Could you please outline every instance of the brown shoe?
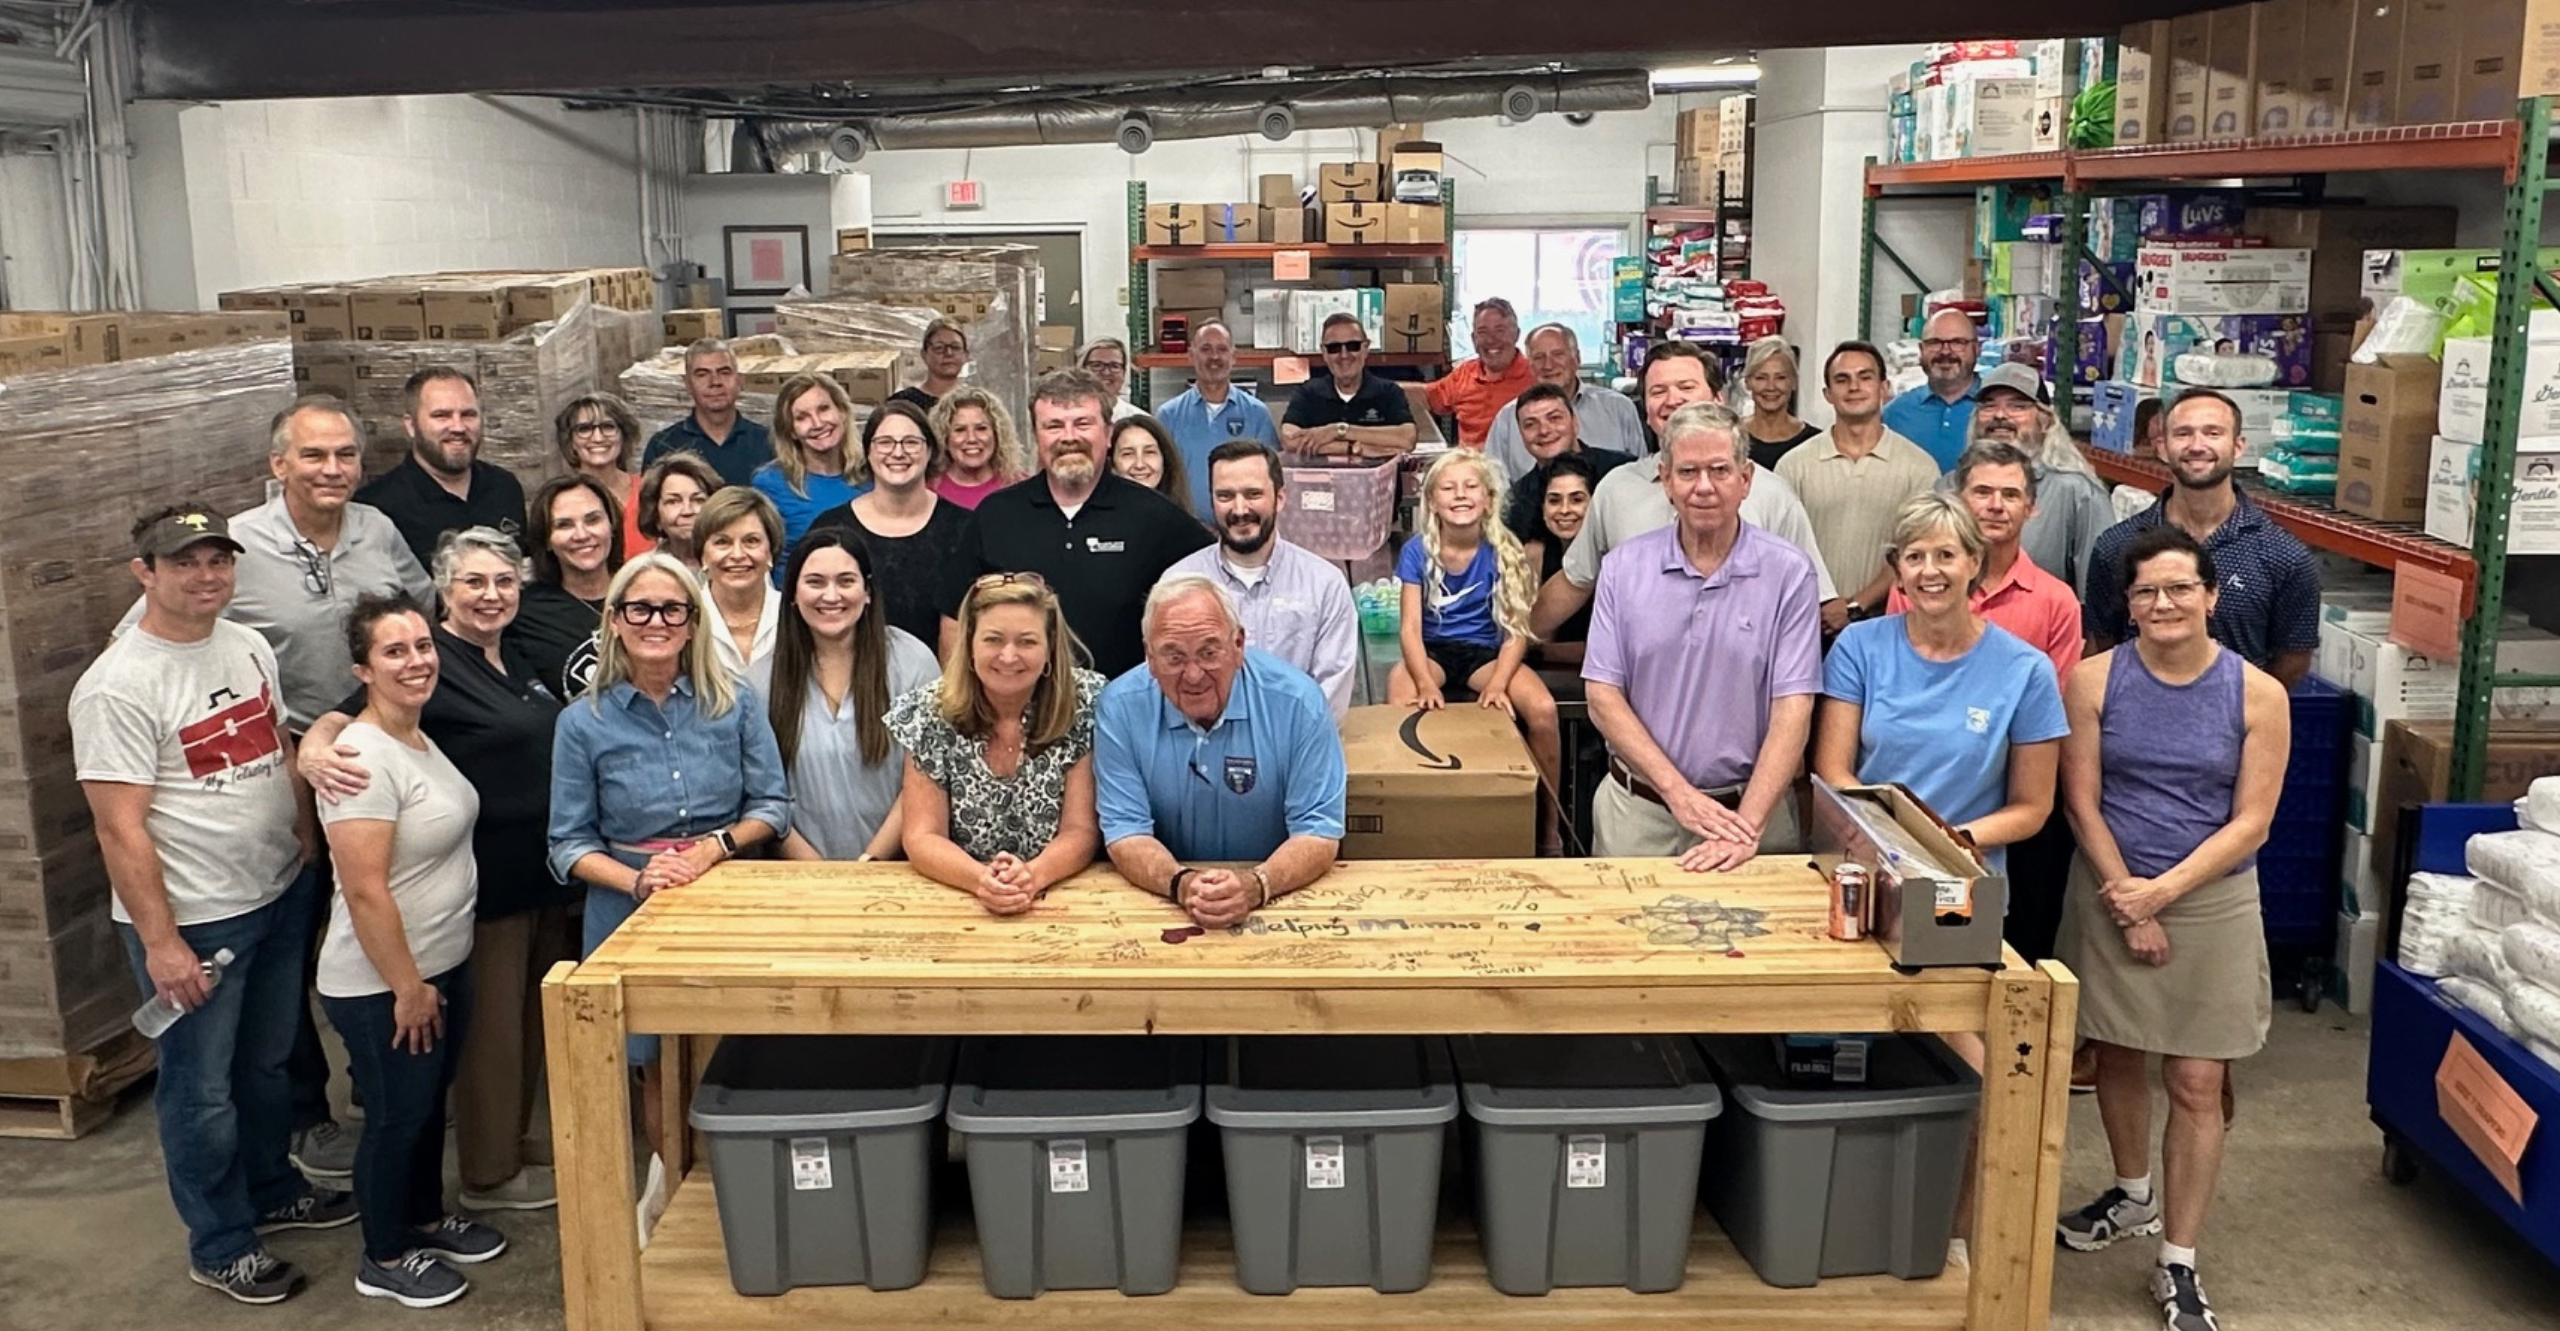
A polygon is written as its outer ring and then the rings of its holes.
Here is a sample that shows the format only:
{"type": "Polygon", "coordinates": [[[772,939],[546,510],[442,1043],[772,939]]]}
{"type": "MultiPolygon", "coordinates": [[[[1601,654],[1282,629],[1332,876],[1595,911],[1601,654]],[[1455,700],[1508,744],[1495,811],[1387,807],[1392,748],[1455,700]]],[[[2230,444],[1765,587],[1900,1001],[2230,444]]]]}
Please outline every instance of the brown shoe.
{"type": "Polygon", "coordinates": [[[2070,1073],[2070,1091],[2074,1094],[2088,1094],[2096,1091],[2098,1063],[2097,1052],[2094,1045],[2083,1043],[2075,1050],[2070,1073]]]}

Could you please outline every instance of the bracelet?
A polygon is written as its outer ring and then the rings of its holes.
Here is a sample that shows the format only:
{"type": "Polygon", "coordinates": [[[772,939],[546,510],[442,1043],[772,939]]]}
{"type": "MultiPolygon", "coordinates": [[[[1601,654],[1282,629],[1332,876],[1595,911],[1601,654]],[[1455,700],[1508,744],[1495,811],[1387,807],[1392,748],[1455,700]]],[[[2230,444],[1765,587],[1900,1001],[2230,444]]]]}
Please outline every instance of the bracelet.
{"type": "Polygon", "coordinates": [[[1183,889],[1187,880],[1199,871],[1189,867],[1179,867],[1175,872],[1169,882],[1168,889],[1168,898],[1178,907],[1186,907],[1183,898],[1183,889]]]}
{"type": "Polygon", "coordinates": [[[1250,871],[1258,887],[1258,899],[1257,908],[1269,906],[1271,897],[1271,890],[1268,876],[1263,867],[1257,865],[1250,871]]]}

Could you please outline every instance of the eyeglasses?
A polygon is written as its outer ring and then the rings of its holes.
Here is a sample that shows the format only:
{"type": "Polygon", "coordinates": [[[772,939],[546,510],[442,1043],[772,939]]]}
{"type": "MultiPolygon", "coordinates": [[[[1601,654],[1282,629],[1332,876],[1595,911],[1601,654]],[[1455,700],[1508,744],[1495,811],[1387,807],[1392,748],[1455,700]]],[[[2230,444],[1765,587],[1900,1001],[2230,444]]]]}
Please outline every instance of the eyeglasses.
{"type": "Polygon", "coordinates": [[[306,591],[314,597],[326,599],[331,597],[333,589],[332,565],[328,554],[306,541],[296,540],[295,551],[303,563],[303,584],[306,591]]]}
{"type": "Polygon", "coordinates": [[[1044,590],[1048,590],[1048,585],[1043,577],[1035,571],[993,573],[982,575],[971,583],[971,592],[991,590],[1010,585],[1025,585],[1044,590]]]}
{"type": "Polygon", "coordinates": [[[1098,374],[1120,374],[1125,373],[1128,367],[1125,362],[1111,361],[1112,362],[1097,361],[1088,363],[1085,368],[1090,372],[1098,374]]]}
{"type": "Polygon", "coordinates": [[[618,424],[610,420],[580,422],[573,425],[572,432],[575,437],[594,437],[610,434],[617,434],[621,431],[618,424]]]}
{"type": "Polygon", "coordinates": [[[928,344],[924,349],[928,354],[961,353],[967,350],[965,343],[945,341],[928,344]]]}
{"type": "Polygon", "coordinates": [[[1921,341],[1922,348],[1927,351],[1950,351],[1974,347],[1979,344],[1973,338],[1932,338],[1921,341]]]}
{"type": "Polygon", "coordinates": [[[1202,647],[1196,654],[1170,650],[1153,651],[1150,655],[1154,662],[1169,671],[1178,674],[1186,671],[1195,664],[1206,670],[1216,670],[1227,660],[1228,644],[1212,643],[1202,647]]]}
{"type": "Polygon", "coordinates": [[[928,442],[920,436],[895,436],[879,435],[873,439],[871,447],[874,452],[909,454],[921,453],[928,449],[928,442]]]}
{"type": "Polygon", "coordinates": [[[614,603],[614,613],[625,623],[635,627],[644,626],[654,619],[670,627],[684,627],[690,623],[694,607],[688,602],[647,602],[626,600],[614,603]]]}
{"type": "Polygon", "coordinates": [[[1348,354],[1362,351],[1365,346],[1365,340],[1322,343],[1322,350],[1327,354],[1348,354]]]}
{"type": "Polygon", "coordinates": [[[2135,606],[2151,606],[2164,597],[2174,604],[2191,604],[2204,592],[2205,583],[2193,580],[2155,586],[2149,585],[2137,585],[2128,589],[2128,601],[2135,606]]]}

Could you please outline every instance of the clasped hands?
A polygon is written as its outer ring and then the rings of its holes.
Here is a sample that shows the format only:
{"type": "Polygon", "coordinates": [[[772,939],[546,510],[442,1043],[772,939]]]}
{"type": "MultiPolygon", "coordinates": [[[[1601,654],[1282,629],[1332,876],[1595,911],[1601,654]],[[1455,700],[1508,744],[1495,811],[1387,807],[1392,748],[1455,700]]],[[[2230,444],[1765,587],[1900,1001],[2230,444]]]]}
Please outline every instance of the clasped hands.
{"type": "Polygon", "coordinates": [[[2169,958],[2169,939],[2155,915],[2174,900],[2174,895],[2155,879],[2131,876],[2105,881],[2099,889],[2100,903],[2122,933],[2127,948],[2141,961],[2156,967],[2165,965],[2169,958]]]}

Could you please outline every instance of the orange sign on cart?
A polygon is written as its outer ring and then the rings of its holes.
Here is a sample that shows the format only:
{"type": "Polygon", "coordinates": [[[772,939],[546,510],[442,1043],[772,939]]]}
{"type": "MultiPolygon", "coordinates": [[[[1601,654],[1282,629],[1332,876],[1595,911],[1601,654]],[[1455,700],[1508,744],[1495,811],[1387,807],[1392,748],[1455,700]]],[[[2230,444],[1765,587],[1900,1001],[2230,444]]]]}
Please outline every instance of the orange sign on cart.
{"type": "Polygon", "coordinates": [[[2539,1117],[2462,1035],[2453,1034],[2436,1076],[2439,1114],[2518,1204],[2522,1204],[2520,1162],[2539,1117]]]}
{"type": "Polygon", "coordinates": [[[1283,249],[1273,253],[1273,280],[1278,281],[1306,281],[1311,279],[1311,252],[1304,249],[1283,249]]]}

